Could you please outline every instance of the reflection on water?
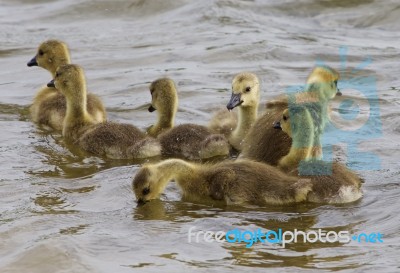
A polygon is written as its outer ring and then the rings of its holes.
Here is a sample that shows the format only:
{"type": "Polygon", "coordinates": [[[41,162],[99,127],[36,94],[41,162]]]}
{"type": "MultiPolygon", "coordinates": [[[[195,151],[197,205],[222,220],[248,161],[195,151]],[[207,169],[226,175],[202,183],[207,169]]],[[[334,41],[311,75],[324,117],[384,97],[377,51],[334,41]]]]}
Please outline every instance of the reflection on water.
{"type": "MultiPolygon", "coordinates": [[[[4,0],[0,5],[1,39],[0,52],[3,68],[0,72],[0,201],[0,272],[169,272],[235,272],[245,270],[264,273],[267,268],[276,272],[334,271],[359,272],[394,272],[399,270],[398,259],[400,253],[398,217],[400,190],[398,164],[400,123],[399,112],[400,79],[398,73],[400,5],[396,2],[331,0],[277,1],[186,1],[136,0],[130,1],[4,0]],[[87,154],[64,142],[60,134],[33,125],[29,118],[29,105],[36,91],[50,80],[49,73],[37,67],[29,68],[25,65],[32,57],[39,43],[51,37],[66,41],[71,48],[72,61],[85,67],[89,90],[103,98],[110,120],[131,123],[145,129],[155,121],[156,116],[146,110],[150,101],[149,83],[159,77],[168,76],[176,81],[180,99],[176,124],[191,123],[206,124],[214,110],[224,108],[230,97],[230,81],[235,73],[246,70],[256,73],[262,81],[262,97],[263,101],[285,92],[287,87],[302,84],[312,66],[319,60],[340,70],[343,82],[369,77],[375,78],[379,97],[373,102],[377,104],[384,133],[379,137],[362,141],[356,148],[375,153],[381,160],[381,168],[375,171],[363,171],[365,197],[357,202],[340,206],[301,204],[293,206],[249,207],[193,202],[183,199],[176,184],[171,182],[162,198],[137,207],[131,188],[132,177],[141,164],[161,160],[157,158],[142,161],[101,159],[87,154]],[[188,243],[188,230],[195,225],[197,230],[227,231],[235,228],[253,230],[304,230],[348,231],[352,234],[379,232],[384,234],[384,243],[377,245],[362,243],[292,243],[283,248],[272,244],[255,244],[250,249],[241,243],[188,243]],[[347,46],[346,63],[339,53],[342,46],[347,46]],[[372,60],[364,68],[356,70],[365,60],[372,60]]],[[[341,87],[344,97],[332,104],[333,115],[351,117],[359,110],[364,113],[368,110],[368,103],[351,90],[341,87]],[[340,105],[346,98],[355,102],[344,110],[340,105]]],[[[335,148],[335,158],[346,160],[348,147],[341,145],[335,148]]]]}

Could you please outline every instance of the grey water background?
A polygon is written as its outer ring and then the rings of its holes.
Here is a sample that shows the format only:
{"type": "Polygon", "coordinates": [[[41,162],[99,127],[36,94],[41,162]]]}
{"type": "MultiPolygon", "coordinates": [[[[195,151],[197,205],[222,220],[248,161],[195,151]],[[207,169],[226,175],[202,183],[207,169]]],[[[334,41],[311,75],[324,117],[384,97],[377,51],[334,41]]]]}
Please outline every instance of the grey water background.
{"type": "MultiPolygon", "coordinates": [[[[400,129],[399,105],[400,85],[399,63],[400,45],[400,1],[354,0],[187,1],[58,0],[0,0],[0,272],[235,272],[247,270],[253,272],[400,272],[400,238],[399,135],[400,129]],[[348,205],[249,206],[212,207],[206,204],[196,204],[182,200],[177,186],[171,183],[162,199],[137,209],[130,184],[139,165],[126,161],[114,161],[76,155],[65,148],[61,136],[34,125],[29,121],[28,108],[37,90],[51,79],[49,73],[39,68],[29,68],[25,65],[34,55],[39,43],[51,37],[67,42],[71,50],[72,60],[85,68],[89,89],[100,96],[106,105],[110,120],[132,123],[144,129],[155,121],[155,114],[146,112],[150,97],[148,83],[159,77],[169,76],[177,82],[180,100],[177,123],[207,124],[212,112],[225,106],[230,96],[231,79],[236,72],[249,71],[258,74],[262,83],[262,103],[285,91],[288,86],[303,84],[311,68],[319,61],[340,69],[344,81],[364,76],[375,78],[382,133],[361,141],[358,148],[378,156],[381,162],[378,170],[362,170],[364,197],[359,201],[348,205]],[[351,242],[347,244],[299,243],[287,245],[285,249],[270,244],[256,244],[250,249],[243,244],[215,243],[188,243],[188,229],[193,226],[199,230],[226,231],[234,228],[251,229],[315,230],[319,228],[336,231],[347,230],[352,234],[364,232],[379,232],[384,234],[384,243],[378,244],[351,242]],[[359,72],[353,70],[369,57],[372,61],[359,72]],[[348,48],[345,57],[339,53],[342,46],[348,48]]],[[[343,89],[345,96],[362,105],[356,91],[343,89]]],[[[346,147],[341,146],[340,159],[346,160],[346,147]]]]}

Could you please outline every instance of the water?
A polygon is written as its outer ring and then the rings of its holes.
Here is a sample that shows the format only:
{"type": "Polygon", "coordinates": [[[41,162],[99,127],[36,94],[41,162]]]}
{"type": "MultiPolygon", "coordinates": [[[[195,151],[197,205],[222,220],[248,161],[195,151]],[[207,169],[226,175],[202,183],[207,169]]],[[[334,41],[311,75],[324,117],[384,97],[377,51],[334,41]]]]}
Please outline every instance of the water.
{"type": "MultiPolygon", "coordinates": [[[[400,122],[399,111],[400,77],[398,72],[400,8],[398,1],[301,0],[272,1],[162,1],[82,0],[70,1],[0,0],[0,7],[0,92],[0,271],[5,272],[233,272],[248,270],[255,272],[304,272],[312,270],[319,272],[339,271],[350,272],[398,272],[400,251],[399,180],[400,122]],[[342,82],[361,75],[375,78],[383,133],[363,142],[360,147],[379,156],[381,164],[378,170],[360,172],[365,181],[363,188],[366,196],[356,203],[338,206],[326,205],[302,205],[283,207],[215,207],[181,200],[178,188],[171,183],[162,199],[137,209],[130,184],[138,165],[128,161],[112,161],[91,157],[80,157],[66,149],[60,136],[37,127],[29,121],[28,108],[36,91],[51,79],[50,74],[39,68],[29,68],[25,65],[33,56],[39,43],[50,38],[56,38],[67,42],[72,52],[72,61],[85,67],[89,89],[103,98],[111,120],[132,123],[144,129],[155,121],[155,115],[146,111],[150,99],[148,83],[159,77],[168,76],[175,80],[179,88],[180,106],[176,123],[191,122],[206,124],[214,110],[225,106],[230,96],[231,79],[235,73],[246,70],[257,73],[262,81],[262,101],[267,100],[285,91],[288,86],[302,84],[314,64],[324,62],[340,70],[343,76],[342,82]],[[285,249],[266,244],[257,244],[251,248],[245,248],[244,244],[188,243],[188,231],[191,226],[204,230],[254,229],[315,230],[319,228],[336,231],[347,230],[352,233],[377,232],[384,234],[384,244],[351,243],[346,244],[299,243],[287,245],[285,249]],[[359,72],[353,70],[368,58],[372,61],[359,72]]],[[[344,147],[336,156],[347,159],[344,147]]],[[[348,90],[347,98],[351,98],[352,92],[348,90]]]]}

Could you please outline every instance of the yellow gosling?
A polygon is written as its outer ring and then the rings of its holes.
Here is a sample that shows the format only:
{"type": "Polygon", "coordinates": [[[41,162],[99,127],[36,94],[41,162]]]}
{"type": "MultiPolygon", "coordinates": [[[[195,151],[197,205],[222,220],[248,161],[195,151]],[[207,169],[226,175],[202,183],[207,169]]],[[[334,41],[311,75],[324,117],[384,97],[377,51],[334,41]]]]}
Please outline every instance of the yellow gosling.
{"type": "Polygon", "coordinates": [[[55,86],[66,97],[66,115],[64,120],[62,133],[66,140],[77,145],[85,151],[101,156],[117,159],[145,158],[160,155],[161,148],[159,144],[155,139],[148,137],[135,126],[128,124],[121,124],[109,122],[96,123],[87,110],[86,97],[86,82],[83,70],[78,65],[69,64],[60,66],[57,70],[54,80],[49,83],[50,86],[55,86]]]}
{"type": "Polygon", "coordinates": [[[361,185],[362,181],[360,177],[345,166],[337,162],[325,162],[320,160],[315,156],[316,152],[321,150],[321,147],[316,144],[315,138],[318,138],[319,131],[315,129],[315,122],[311,116],[310,111],[307,107],[300,106],[294,111],[284,111],[281,121],[277,125],[293,139],[293,143],[289,153],[279,161],[279,168],[304,179],[309,179],[312,183],[312,190],[308,195],[307,200],[311,202],[322,203],[346,203],[355,201],[362,197],[361,185]]]}
{"type": "Polygon", "coordinates": [[[313,118],[310,110],[302,106],[292,106],[290,110],[288,109],[284,110],[280,121],[274,124],[275,129],[280,129],[285,133],[292,138],[292,144],[288,154],[281,158],[278,165],[282,170],[289,171],[294,167],[296,168],[301,161],[305,159],[309,160],[314,159],[315,150],[321,151],[321,146],[315,146],[316,131],[313,118]]]}
{"type": "Polygon", "coordinates": [[[227,137],[230,144],[238,151],[242,151],[242,144],[243,140],[256,120],[259,101],[260,99],[260,85],[258,77],[255,74],[247,72],[242,72],[235,76],[232,81],[232,95],[227,107],[229,111],[230,111],[236,107],[240,108],[237,116],[225,111],[218,111],[211,120],[208,127],[213,131],[222,133],[227,137]]]}
{"type": "Polygon", "coordinates": [[[151,83],[150,88],[152,99],[151,105],[149,108],[150,113],[157,110],[158,119],[155,124],[146,131],[150,136],[157,137],[161,144],[162,150],[162,155],[166,157],[180,157],[192,160],[201,159],[205,159],[218,156],[224,156],[229,155],[230,147],[225,137],[220,134],[214,134],[207,127],[194,124],[183,124],[174,127],[175,116],[178,108],[178,96],[175,84],[171,79],[165,78],[160,78],[151,83]]]}
{"type": "MultiPolygon", "coordinates": [[[[332,68],[328,66],[316,66],[311,72],[307,78],[306,85],[304,92],[300,92],[296,94],[297,103],[311,102],[322,101],[328,101],[334,98],[336,95],[341,96],[342,94],[337,86],[340,78],[339,72],[332,68]]],[[[273,109],[276,107],[283,109],[288,108],[288,99],[287,95],[279,95],[278,98],[271,100],[266,103],[266,109],[273,109]]]]}
{"type": "Polygon", "coordinates": [[[175,117],[176,113],[178,109],[178,96],[176,88],[174,81],[168,78],[161,78],[152,82],[149,87],[152,98],[151,104],[149,108],[149,112],[153,112],[157,110],[157,120],[155,124],[150,127],[147,131],[148,135],[155,137],[159,136],[162,132],[170,130],[174,127],[175,117]]]}
{"type": "MultiPolygon", "coordinates": [[[[31,117],[34,122],[43,125],[48,126],[56,130],[62,131],[63,121],[65,117],[66,109],[66,99],[56,88],[45,86],[38,91],[30,108],[31,117]]],[[[44,42],[40,45],[34,58],[27,63],[28,67],[37,66],[42,67],[50,72],[54,78],[57,68],[62,65],[70,63],[69,49],[65,43],[57,40],[49,40],[44,42]]],[[[102,102],[95,94],[87,94],[87,106],[88,112],[96,123],[106,120],[106,113],[102,102]]]]}
{"type": "Polygon", "coordinates": [[[169,159],[156,164],[146,164],[137,172],[133,180],[132,187],[138,204],[143,204],[151,200],[159,198],[167,185],[171,180],[175,180],[181,189],[185,199],[190,199],[198,201],[206,201],[211,200],[220,201],[228,204],[255,204],[260,205],[273,204],[275,205],[301,202],[307,199],[307,195],[311,189],[311,184],[309,180],[304,180],[289,176],[283,173],[276,168],[270,166],[262,163],[246,160],[229,161],[218,163],[214,165],[191,163],[178,159],[169,159]]]}
{"type": "MultiPolygon", "coordinates": [[[[289,153],[292,142],[291,138],[283,132],[278,130],[274,130],[273,126],[276,120],[281,119],[283,111],[289,107],[288,96],[285,95],[267,104],[267,108],[264,114],[259,117],[243,141],[243,147],[241,157],[263,162],[276,166],[281,158],[289,153]]],[[[296,93],[295,99],[292,104],[310,103],[315,101],[316,96],[321,102],[321,112],[317,114],[325,120],[327,117],[326,111],[324,110],[328,101],[338,94],[337,83],[339,76],[338,72],[331,68],[324,66],[320,66],[313,69],[308,77],[305,92],[296,93]]],[[[320,130],[322,131],[325,123],[321,123],[320,130]]]]}

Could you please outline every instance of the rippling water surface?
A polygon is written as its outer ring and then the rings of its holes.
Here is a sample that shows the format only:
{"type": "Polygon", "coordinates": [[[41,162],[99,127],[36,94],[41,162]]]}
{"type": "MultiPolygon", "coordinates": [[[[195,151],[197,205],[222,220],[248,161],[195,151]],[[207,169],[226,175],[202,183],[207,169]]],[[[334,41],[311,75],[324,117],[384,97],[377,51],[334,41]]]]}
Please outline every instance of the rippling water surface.
{"type": "MultiPolygon", "coordinates": [[[[399,272],[400,240],[399,134],[400,130],[399,106],[400,84],[399,64],[400,46],[400,5],[398,1],[359,0],[212,1],[116,0],[58,0],[0,0],[0,7],[0,205],[0,272],[236,272],[240,271],[265,272],[343,271],[348,272],[399,272]],[[167,76],[175,80],[179,89],[180,105],[176,123],[191,122],[206,124],[214,110],[225,106],[230,96],[231,79],[235,73],[245,70],[256,72],[262,81],[262,101],[267,100],[285,91],[288,86],[302,84],[311,68],[320,61],[341,70],[344,81],[367,76],[376,80],[377,103],[383,133],[362,142],[359,148],[376,154],[382,160],[378,170],[359,171],[363,178],[365,195],[360,201],[345,205],[303,205],[280,207],[213,207],[181,200],[178,188],[171,183],[162,199],[137,209],[129,183],[140,165],[127,161],[109,161],[94,157],[81,157],[66,149],[60,135],[39,128],[30,122],[28,108],[36,91],[51,79],[49,73],[39,68],[29,68],[25,65],[34,55],[38,44],[51,37],[67,41],[72,53],[72,61],[85,67],[89,89],[103,98],[111,120],[134,123],[144,129],[155,121],[155,115],[146,111],[150,98],[147,84],[158,77],[167,76]],[[188,230],[192,225],[201,230],[257,229],[314,230],[319,228],[336,231],[347,230],[352,233],[377,232],[384,234],[384,243],[289,244],[283,249],[271,244],[256,244],[250,249],[241,244],[215,243],[188,243],[188,230]]],[[[362,109],[365,101],[342,85],[345,97],[354,99],[362,109]]],[[[338,156],[346,158],[344,149],[338,156]]]]}

